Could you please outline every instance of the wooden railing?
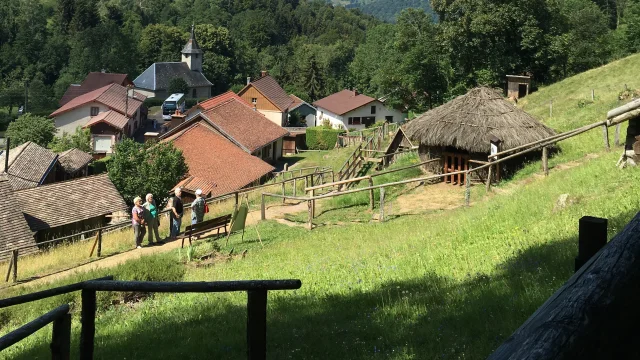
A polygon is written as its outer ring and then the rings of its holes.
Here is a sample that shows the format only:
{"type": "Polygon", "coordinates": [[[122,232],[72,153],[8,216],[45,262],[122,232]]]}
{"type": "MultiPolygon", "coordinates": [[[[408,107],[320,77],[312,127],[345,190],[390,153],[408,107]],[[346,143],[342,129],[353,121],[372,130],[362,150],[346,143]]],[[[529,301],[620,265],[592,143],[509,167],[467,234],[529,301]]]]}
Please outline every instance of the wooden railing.
{"type": "Polygon", "coordinates": [[[535,358],[541,360],[586,359],[636,359],[638,354],[636,341],[638,335],[637,320],[640,315],[640,309],[637,305],[640,299],[640,214],[639,212],[607,245],[607,219],[584,217],[579,221],[579,252],[575,266],[576,273],[539,308],[488,358],[492,360],[521,359],[535,358]]]}
{"type": "MultiPolygon", "coordinates": [[[[74,242],[83,242],[93,240],[94,242],[88,258],[93,258],[94,251],[97,257],[102,257],[102,243],[104,235],[109,232],[130,228],[132,224],[129,220],[121,223],[106,226],[85,231],[62,237],[37,243],[36,245],[27,245],[12,249],[1,251],[0,258],[2,254],[10,254],[5,282],[8,282],[11,278],[14,284],[18,282],[18,262],[21,250],[33,248],[33,246],[38,246],[61,243],[66,240],[81,237],[85,237],[74,242]]],[[[239,195],[256,192],[268,187],[272,187],[281,186],[284,194],[286,184],[292,184],[295,193],[299,181],[304,182],[305,187],[319,182],[324,183],[326,176],[331,176],[331,181],[336,180],[332,169],[316,167],[311,167],[301,169],[319,169],[311,173],[283,180],[279,182],[270,183],[242,189],[224,194],[205,199],[207,204],[211,204],[228,200],[234,197],[236,209],[239,205],[239,195]]],[[[300,171],[300,168],[286,172],[292,174],[300,171]]],[[[170,210],[163,210],[159,214],[168,214],[170,210]]],[[[189,208],[191,204],[185,204],[185,208],[189,208]]]]}
{"type": "Polygon", "coordinates": [[[364,162],[364,152],[367,151],[379,150],[385,134],[380,126],[379,128],[371,129],[373,132],[371,136],[367,138],[367,141],[359,144],[356,148],[343,164],[338,172],[338,181],[348,179],[355,175],[362,166],[364,162]]]}
{"type": "MultiPolygon", "coordinates": [[[[135,292],[200,293],[229,292],[247,291],[247,358],[265,360],[267,351],[267,332],[266,328],[268,291],[299,289],[302,285],[300,280],[259,280],[203,282],[154,282],[132,281],[115,281],[110,277],[86,281],[11,298],[0,300],[0,308],[22,304],[76,291],[81,291],[81,315],[80,360],[90,360],[94,358],[95,324],[97,305],[97,291],[123,292],[135,292]]],[[[65,304],[30,323],[0,338],[0,350],[5,349],[32,334],[53,321],[54,327],[52,346],[52,359],[69,359],[69,351],[71,335],[71,317],[69,313],[69,305],[65,304]]]]}

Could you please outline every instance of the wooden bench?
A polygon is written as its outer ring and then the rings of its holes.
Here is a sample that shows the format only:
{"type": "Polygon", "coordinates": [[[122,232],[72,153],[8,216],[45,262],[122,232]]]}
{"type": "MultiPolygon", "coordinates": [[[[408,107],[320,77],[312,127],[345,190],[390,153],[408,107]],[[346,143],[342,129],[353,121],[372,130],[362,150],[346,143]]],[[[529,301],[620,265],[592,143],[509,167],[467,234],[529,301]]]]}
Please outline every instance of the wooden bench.
{"type": "Polygon", "coordinates": [[[217,230],[217,235],[219,238],[220,235],[224,236],[228,233],[227,226],[230,224],[232,215],[225,215],[220,217],[209,220],[204,221],[196,224],[187,226],[184,233],[178,235],[177,239],[182,239],[182,243],[181,247],[184,248],[184,240],[188,238],[190,246],[192,243],[192,238],[199,238],[199,237],[215,230],[217,230]],[[221,234],[221,229],[223,231],[221,234]]]}

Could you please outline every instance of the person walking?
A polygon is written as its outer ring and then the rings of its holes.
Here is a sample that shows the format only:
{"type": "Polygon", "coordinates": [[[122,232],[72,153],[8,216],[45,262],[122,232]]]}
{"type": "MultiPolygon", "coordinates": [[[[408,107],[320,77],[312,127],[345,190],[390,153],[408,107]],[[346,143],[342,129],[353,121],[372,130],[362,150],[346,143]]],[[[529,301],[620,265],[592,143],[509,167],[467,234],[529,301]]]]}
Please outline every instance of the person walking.
{"type": "Polygon", "coordinates": [[[144,212],[144,218],[147,224],[148,238],[149,245],[154,245],[154,233],[155,235],[155,244],[161,244],[165,243],[161,239],[159,233],[159,222],[158,209],[155,201],[152,194],[148,193],[145,198],[146,202],[143,204],[144,212]]]}
{"type": "Polygon", "coordinates": [[[133,201],[135,206],[132,209],[132,222],[136,247],[140,249],[146,231],[145,230],[144,209],[142,206],[142,200],[140,197],[136,197],[133,201]]]}
{"type": "Polygon", "coordinates": [[[183,212],[183,203],[181,197],[181,188],[176,188],[174,192],[174,196],[171,198],[169,207],[170,211],[170,238],[175,239],[180,232],[181,225],[183,212]]]}
{"type": "Polygon", "coordinates": [[[204,217],[205,211],[205,206],[206,202],[202,196],[202,189],[197,189],[195,193],[196,199],[192,202],[191,207],[191,225],[202,222],[204,217]]]}

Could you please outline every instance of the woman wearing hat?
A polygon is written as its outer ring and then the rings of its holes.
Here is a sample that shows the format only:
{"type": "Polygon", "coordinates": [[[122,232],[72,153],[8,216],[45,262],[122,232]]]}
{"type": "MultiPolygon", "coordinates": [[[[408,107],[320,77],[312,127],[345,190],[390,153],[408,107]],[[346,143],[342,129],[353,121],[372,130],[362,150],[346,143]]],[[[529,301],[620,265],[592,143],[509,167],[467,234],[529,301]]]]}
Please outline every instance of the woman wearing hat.
{"type": "Polygon", "coordinates": [[[192,225],[203,221],[205,210],[205,201],[202,197],[202,189],[197,189],[195,193],[196,199],[192,202],[191,207],[191,223],[192,225]]]}
{"type": "Polygon", "coordinates": [[[145,230],[144,209],[142,206],[142,201],[141,197],[137,197],[133,199],[134,205],[132,209],[132,222],[134,233],[135,242],[138,249],[141,248],[142,241],[146,232],[145,230]]]}

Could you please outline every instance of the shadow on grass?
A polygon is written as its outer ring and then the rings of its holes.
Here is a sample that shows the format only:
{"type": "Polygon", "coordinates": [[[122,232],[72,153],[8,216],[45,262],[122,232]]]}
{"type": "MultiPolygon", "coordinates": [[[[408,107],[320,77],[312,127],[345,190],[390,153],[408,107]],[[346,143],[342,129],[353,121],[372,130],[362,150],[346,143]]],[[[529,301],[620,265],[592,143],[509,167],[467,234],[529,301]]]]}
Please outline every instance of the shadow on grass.
{"type": "MultiPolygon", "coordinates": [[[[375,356],[398,359],[407,358],[436,359],[480,359],[488,356],[572,275],[577,246],[577,236],[529,248],[497,266],[492,275],[468,274],[461,280],[436,274],[428,270],[410,280],[391,281],[375,285],[371,291],[356,286],[361,282],[356,268],[348,284],[334,284],[337,289],[346,289],[343,293],[306,290],[303,294],[270,293],[268,320],[268,358],[341,359],[369,359],[375,356]]],[[[134,321],[120,329],[116,338],[103,327],[118,324],[117,320],[97,319],[96,359],[161,359],[246,358],[245,330],[246,308],[232,303],[223,297],[202,294],[191,298],[183,309],[148,308],[144,310],[154,312],[144,324],[134,321]]],[[[48,345],[43,345],[20,354],[16,359],[44,358],[48,345]]],[[[633,214],[625,214],[619,219],[609,219],[612,224],[625,224],[633,214]]],[[[303,288],[314,289],[313,279],[303,281],[303,288]]],[[[74,334],[74,349],[77,349],[78,334],[74,334]]],[[[125,323],[126,312],[118,318],[125,323]]],[[[394,271],[393,266],[383,270],[394,271]]]]}

